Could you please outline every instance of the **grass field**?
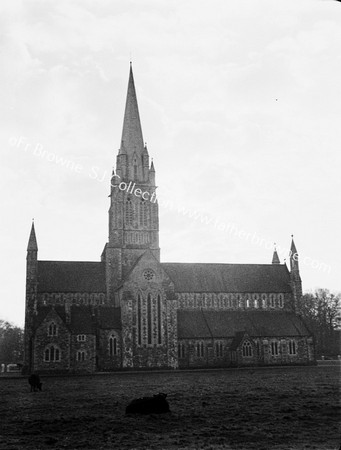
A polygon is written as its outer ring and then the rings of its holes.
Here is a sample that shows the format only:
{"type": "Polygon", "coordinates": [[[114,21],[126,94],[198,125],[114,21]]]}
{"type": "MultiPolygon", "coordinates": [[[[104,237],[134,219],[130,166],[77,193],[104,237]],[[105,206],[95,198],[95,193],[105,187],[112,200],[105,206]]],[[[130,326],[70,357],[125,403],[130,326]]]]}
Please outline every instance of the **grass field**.
{"type": "Polygon", "coordinates": [[[41,449],[192,449],[299,450],[307,449],[326,450],[339,450],[340,414],[339,391],[339,367],[321,367],[293,368],[287,367],[250,370],[229,370],[157,373],[125,373],[79,377],[43,377],[43,392],[30,393],[27,378],[0,379],[0,450],[41,449]],[[167,392],[171,413],[157,415],[125,417],[125,407],[132,398],[159,392],[167,392]]]}

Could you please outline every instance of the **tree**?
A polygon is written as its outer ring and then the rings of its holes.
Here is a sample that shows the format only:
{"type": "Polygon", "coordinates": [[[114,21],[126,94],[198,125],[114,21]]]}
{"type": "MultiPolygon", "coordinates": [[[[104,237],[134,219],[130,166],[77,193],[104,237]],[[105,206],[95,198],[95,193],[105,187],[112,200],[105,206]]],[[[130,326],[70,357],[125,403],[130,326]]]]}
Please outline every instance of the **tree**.
{"type": "Polygon", "coordinates": [[[3,320],[0,320],[0,363],[8,364],[11,363],[18,363],[22,362],[23,358],[24,338],[24,334],[23,329],[3,320]]]}
{"type": "Polygon", "coordinates": [[[341,294],[334,294],[326,289],[318,289],[313,293],[307,293],[302,297],[299,308],[299,312],[302,316],[310,330],[313,334],[315,339],[316,351],[317,358],[323,355],[335,356],[340,354],[340,342],[339,344],[340,335],[339,324],[341,308],[341,294]]]}

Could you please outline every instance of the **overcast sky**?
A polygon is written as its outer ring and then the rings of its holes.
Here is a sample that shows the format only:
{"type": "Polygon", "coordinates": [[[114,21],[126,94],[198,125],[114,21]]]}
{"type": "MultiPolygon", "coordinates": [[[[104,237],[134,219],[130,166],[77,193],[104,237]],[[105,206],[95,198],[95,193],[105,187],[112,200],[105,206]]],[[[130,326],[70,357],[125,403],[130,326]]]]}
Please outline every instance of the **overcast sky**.
{"type": "Polygon", "coordinates": [[[0,189],[2,217],[0,227],[1,251],[0,318],[24,325],[26,249],[33,216],[35,220],[40,260],[98,261],[108,235],[109,176],[120,143],[130,60],[132,61],[144,138],[155,164],[160,203],[160,244],[162,262],[270,263],[274,241],[279,248],[281,262],[287,259],[292,233],[300,256],[301,274],[305,291],[321,287],[340,292],[340,256],[341,32],[341,10],[339,2],[329,1],[153,0],[56,0],[25,1],[1,1],[0,82],[2,90],[0,109],[1,120],[0,189]]]}

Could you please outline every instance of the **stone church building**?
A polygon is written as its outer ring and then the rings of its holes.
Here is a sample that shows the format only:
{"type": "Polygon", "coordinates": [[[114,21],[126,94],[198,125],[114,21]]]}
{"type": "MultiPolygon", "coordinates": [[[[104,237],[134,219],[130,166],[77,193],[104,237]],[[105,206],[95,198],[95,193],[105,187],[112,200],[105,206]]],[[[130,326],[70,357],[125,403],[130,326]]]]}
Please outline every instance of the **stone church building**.
{"type": "Polygon", "coordinates": [[[297,251],[292,240],[290,256],[290,272],[285,263],[281,264],[275,249],[271,264],[164,263],[160,261],[158,204],[156,196],[155,171],[143,139],[132,70],[130,66],[128,87],[121,143],[112,177],[109,214],[109,237],[98,262],[51,261],[39,260],[34,224],[31,230],[27,251],[26,304],[25,323],[25,367],[27,371],[52,372],[89,372],[125,369],[219,367],[250,365],[306,364],[314,363],[314,348],[311,334],[295,310],[302,294],[297,251]]]}

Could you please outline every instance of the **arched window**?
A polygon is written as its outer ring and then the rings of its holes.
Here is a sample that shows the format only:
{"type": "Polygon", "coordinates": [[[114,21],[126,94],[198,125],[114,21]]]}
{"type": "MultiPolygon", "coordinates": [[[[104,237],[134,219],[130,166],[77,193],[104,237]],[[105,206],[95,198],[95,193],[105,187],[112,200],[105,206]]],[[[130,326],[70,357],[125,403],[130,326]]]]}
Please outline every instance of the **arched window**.
{"type": "Polygon", "coordinates": [[[240,294],[237,294],[236,299],[236,306],[237,308],[241,308],[243,305],[242,298],[240,294]]]}
{"type": "Polygon", "coordinates": [[[270,300],[270,307],[273,308],[276,306],[275,301],[275,294],[270,294],[269,298],[270,300]]]}
{"type": "Polygon", "coordinates": [[[215,347],[216,353],[216,357],[220,358],[223,357],[223,343],[221,342],[216,342],[215,347]]]}
{"type": "Polygon", "coordinates": [[[149,345],[152,344],[152,299],[150,294],[148,294],[147,301],[147,331],[148,341],[147,341],[149,345]]]}
{"type": "Polygon", "coordinates": [[[85,351],[77,351],[77,361],[83,361],[87,358],[86,357],[85,351]]]}
{"type": "Polygon", "coordinates": [[[204,357],[204,343],[202,342],[198,342],[197,345],[197,356],[200,357],[204,357]]]}
{"type": "Polygon", "coordinates": [[[116,336],[110,336],[109,341],[109,355],[112,356],[116,356],[117,354],[117,340],[116,336]]]}
{"type": "Polygon", "coordinates": [[[185,358],[186,354],[185,348],[185,344],[183,343],[178,343],[178,357],[181,358],[185,358]]]}
{"type": "Polygon", "coordinates": [[[254,308],[258,308],[259,304],[259,296],[258,294],[254,294],[252,295],[253,303],[254,308]]]}
{"type": "Polygon", "coordinates": [[[278,356],[279,354],[279,346],[277,341],[272,341],[271,344],[271,354],[274,356],[278,356]]]}
{"type": "Polygon", "coordinates": [[[157,318],[158,336],[158,343],[159,345],[162,344],[162,329],[161,310],[161,298],[160,294],[158,294],[157,299],[157,318]]]}
{"type": "Polygon", "coordinates": [[[282,293],[278,295],[278,304],[280,308],[283,308],[284,304],[284,297],[282,293]]]}
{"type": "Polygon", "coordinates": [[[296,347],[296,343],[295,340],[290,340],[288,344],[289,344],[289,354],[292,355],[296,355],[297,353],[296,347]]]}
{"type": "Polygon", "coordinates": [[[44,352],[44,361],[47,362],[59,362],[61,358],[61,354],[59,349],[58,347],[54,345],[47,346],[44,352]]]}
{"type": "Polygon", "coordinates": [[[133,204],[130,198],[128,198],[126,204],[126,212],[125,210],[126,216],[126,225],[131,226],[132,226],[133,222],[134,215],[133,204]]]}
{"type": "Polygon", "coordinates": [[[245,341],[243,344],[242,349],[242,353],[243,357],[252,357],[253,352],[252,351],[252,346],[250,342],[249,341],[245,341]]]}
{"type": "Polygon", "coordinates": [[[251,301],[250,296],[251,295],[247,294],[246,299],[246,308],[249,308],[251,305],[251,301]]]}
{"type": "Polygon", "coordinates": [[[140,294],[138,294],[137,301],[137,337],[138,345],[141,345],[142,343],[142,312],[141,314],[142,308],[142,299],[140,294]]]}
{"type": "Polygon", "coordinates": [[[55,322],[51,322],[50,324],[49,322],[48,329],[48,336],[57,336],[57,326],[55,322]]]}
{"type": "Polygon", "coordinates": [[[147,203],[143,200],[142,199],[139,205],[139,222],[140,226],[144,226],[145,228],[148,224],[147,211],[147,203]]]}

